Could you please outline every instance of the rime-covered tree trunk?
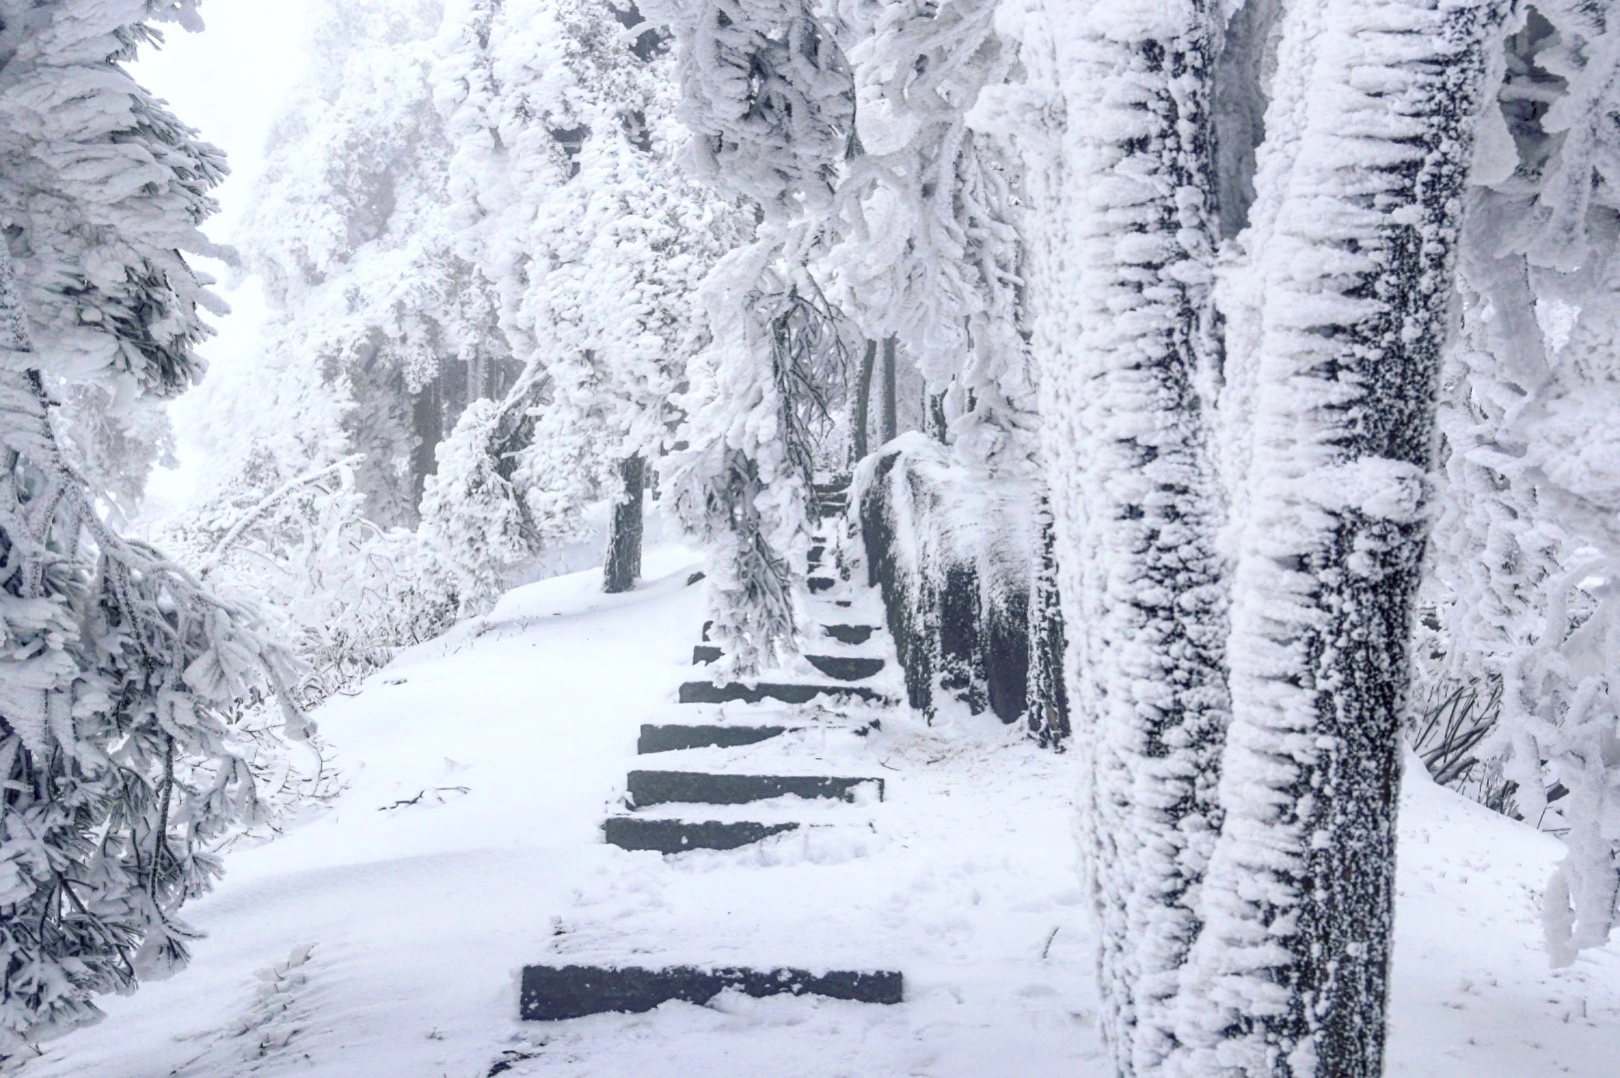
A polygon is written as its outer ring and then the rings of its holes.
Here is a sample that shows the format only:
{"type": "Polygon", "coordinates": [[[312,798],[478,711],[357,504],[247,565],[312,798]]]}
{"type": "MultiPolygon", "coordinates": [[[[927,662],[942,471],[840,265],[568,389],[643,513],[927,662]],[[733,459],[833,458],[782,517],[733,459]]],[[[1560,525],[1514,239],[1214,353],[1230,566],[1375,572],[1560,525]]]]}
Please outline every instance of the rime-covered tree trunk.
{"type": "Polygon", "coordinates": [[[897,364],[896,357],[897,339],[892,336],[884,340],[882,348],[881,373],[882,440],[884,444],[893,441],[898,435],[897,364]]]}
{"type": "Polygon", "coordinates": [[[852,450],[853,462],[857,463],[867,456],[869,448],[870,405],[872,382],[876,357],[877,341],[867,340],[856,386],[856,394],[852,420],[852,450]]]}
{"type": "Polygon", "coordinates": [[[1252,451],[1233,591],[1231,658],[1232,721],[1219,789],[1225,817],[1204,888],[1205,927],[1188,977],[1186,1038],[1194,1043],[1173,1072],[1191,1077],[1364,1078],[1382,1073],[1392,920],[1395,823],[1400,767],[1400,724],[1408,690],[1408,643],[1426,533],[1437,377],[1452,290],[1454,252],[1484,69],[1482,43],[1499,25],[1506,3],[1439,0],[1305,0],[1286,13],[1266,133],[1280,148],[1263,153],[1247,246],[1252,268],[1240,287],[1255,312],[1252,451]]]}
{"type": "Polygon", "coordinates": [[[1026,41],[1025,63],[1062,93],[1066,111],[1060,151],[1043,147],[1029,166],[1036,212],[1051,219],[1032,260],[1035,349],[1042,400],[1043,456],[1052,507],[1076,744],[1084,768],[1083,851],[1101,929],[1102,1029],[1118,1075],[1154,1074],[1173,1047],[1177,975],[1199,928],[1198,887],[1217,820],[1213,783],[1227,717],[1220,568],[1214,552],[1216,508],[1206,446],[1208,421],[1197,389],[1199,373],[1215,359],[1208,291],[1214,252],[1209,91],[1217,4],[1048,3],[1043,23],[1058,28],[1044,43],[1026,41]]]}
{"type": "Polygon", "coordinates": [[[1041,746],[1063,751],[1071,732],[1067,695],[1063,673],[1065,630],[1060,605],[1054,530],[1049,501],[1042,496],[1037,511],[1038,538],[1028,609],[1029,670],[1026,706],[1026,722],[1031,735],[1041,746]]]}
{"type": "Polygon", "coordinates": [[[603,590],[608,593],[626,592],[633,588],[641,572],[643,529],[643,494],[645,483],[645,460],[639,455],[634,455],[620,462],[618,474],[622,490],[614,506],[605,564],[603,590]]]}

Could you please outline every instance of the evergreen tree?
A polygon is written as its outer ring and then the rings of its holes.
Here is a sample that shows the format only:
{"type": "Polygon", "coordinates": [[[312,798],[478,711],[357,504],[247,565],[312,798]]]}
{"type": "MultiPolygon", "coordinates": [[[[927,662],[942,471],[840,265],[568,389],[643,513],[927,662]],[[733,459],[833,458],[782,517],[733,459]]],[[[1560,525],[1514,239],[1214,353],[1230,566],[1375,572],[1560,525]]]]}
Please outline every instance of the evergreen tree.
{"type": "MultiPolygon", "coordinates": [[[[669,57],[656,34],[628,35],[640,15],[602,0],[534,0],[495,7],[476,3],[452,18],[441,63],[441,103],[458,143],[451,177],[470,230],[466,243],[502,294],[502,324],[528,368],[501,411],[532,413],[529,424],[503,423],[520,440],[487,442],[488,450],[510,456],[508,486],[480,485],[477,496],[513,500],[500,511],[522,520],[531,548],[581,533],[585,503],[606,492],[621,509],[613,519],[636,532],[644,471],[661,456],[678,414],[672,398],[684,384],[686,360],[703,342],[690,294],[735,234],[729,208],[682,178],[673,161],[678,140],[669,57]]],[[[455,528],[446,517],[463,511],[448,488],[473,489],[449,473],[435,485],[433,529],[455,528]]],[[[639,562],[639,537],[614,533],[607,546],[621,555],[610,588],[623,588],[626,565],[639,562]]],[[[483,561],[482,550],[439,543],[440,556],[483,561]]]]}
{"type": "Polygon", "coordinates": [[[113,402],[176,395],[201,371],[193,348],[206,332],[197,308],[215,303],[180,251],[209,249],[196,228],[213,207],[207,191],[221,178],[221,158],[132,81],[122,64],[155,35],[149,21],[169,17],[193,26],[195,4],[136,0],[17,1],[0,9],[0,95],[6,100],[0,192],[11,251],[0,249],[0,629],[4,642],[0,699],[0,1063],[17,1058],[31,1041],[94,1019],[96,994],[133,989],[139,978],[183,965],[192,931],[177,917],[182,903],[207,889],[220,870],[213,846],[260,811],[244,704],[279,696],[294,738],[306,730],[284,687],[295,670],[289,655],[266,640],[252,611],[211,597],[194,578],[151,548],[122,538],[100,516],[97,477],[76,470],[67,447],[84,457],[97,432],[84,413],[56,406],[75,386],[99,390],[113,402]]]}
{"type": "Polygon", "coordinates": [[[718,263],[703,287],[711,340],[692,367],[692,390],[685,396],[687,449],[674,454],[664,474],[683,525],[711,550],[709,586],[715,635],[735,671],[755,671],[796,647],[797,614],[811,523],[817,514],[812,483],[819,460],[842,463],[843,453],[823,452],[848,379],[848,332],[810,264],[827,243],[841,167],[853,150],[855,90],[849,66],[822,12],[806,0],[657,0],[644,5],[649,16],[665,21],[675,33],[682,98],[680,116],[692,133],[690,155],[702,177],[755,207],[760,222],[751,245],[733,251],[718,263]]]}
{"type": "Polygon", "coordinates": [[[498,323],[495,287],[460,250],[447,179],[452,145],[434,105],[434,46],[442,10],[437,0],[338,0],[321,6],[311,39],[315,52],[310,79],[273,130],[266,170],[240,231],[244,265],[263,280],[274,315],[261,358],[233,366],[204,391],[209,403],[200,436],[218,462],[204,495],[204,513],[226,521],[287,481],[356,453],[364,456],[354,470],[367,519],[382,527],[415,525],[424,482],[434,466],[434,448],[470,401],[505,394],[517,371],[498,323]]]}

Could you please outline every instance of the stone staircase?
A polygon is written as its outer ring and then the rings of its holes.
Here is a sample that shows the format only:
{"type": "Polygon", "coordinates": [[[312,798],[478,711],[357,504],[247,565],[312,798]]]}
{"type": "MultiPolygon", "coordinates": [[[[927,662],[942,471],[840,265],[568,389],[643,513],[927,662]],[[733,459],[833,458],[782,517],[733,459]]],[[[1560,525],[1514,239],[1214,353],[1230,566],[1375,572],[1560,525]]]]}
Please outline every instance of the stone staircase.
{"type": "MultiPolygon", "coordinates": [[[[848,508],[847,483],[817,487],[825,529],[810,551],[812,645],[801,670],[749,684],[698,678],[681,684],[677,701],[695,712],[692,721],[642,725],[637,747],[639,755],[744,747],[816,729],[865,736],[882,722],[878,712],[899,702],[898,682],[880,602],[868,587],[851,583],[848,537],[841,520],[848,508]],[[779,708],[764,722],[750,711],[761,704],[790,706],[788,722],[779,708]]],[[[790,773],[760,774],[674,768],[630,770],[626,780],[625,811],[604,821],[605,841],[622,849],[674,857],[697,850],[734,851],[807,826],[805,808],[818,803],[873,807],[885,799],[885,780],[876,776],[790,773]]],[[[702,1004],[728,988],[752,996],[809,994],[868,1003],[893,1004],[902,1001],[903,979],[899,972],[874,970],[813,972],[797,969],[535,965],[523,969],[519,1012],[525,1020],[557,1020],[615,1011],[642,1012],[676,999],[702,1004]]],[[[691,661],[699,667],[719,661],[722,654],[705,625],[691,661]]]]}

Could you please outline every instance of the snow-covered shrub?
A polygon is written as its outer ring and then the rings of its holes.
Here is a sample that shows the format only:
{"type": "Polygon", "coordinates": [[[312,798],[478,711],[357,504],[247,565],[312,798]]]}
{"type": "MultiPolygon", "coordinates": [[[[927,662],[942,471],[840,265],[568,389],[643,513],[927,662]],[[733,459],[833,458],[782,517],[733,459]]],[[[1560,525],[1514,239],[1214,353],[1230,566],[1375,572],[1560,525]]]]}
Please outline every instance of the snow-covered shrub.
{"type": "Polygon", "coordinates": [[[205,513],[175,524],[164,538],[199,576],[224,593],[250,597],[263,605],[280,635],[308,665],[297,689],[302,703],[310,707],[388,663],[398,649],[436,635],[453,622],[458,610],[457,593],[411,530],[381,528],[368,519],[355,475],[356,458],[347,458],[289,481],[255,502],[215,504],[205,513]]]}
{"type": "Polygon", "coordinates": [[[1442,681],[1421,684],[1414,693],[1414,707],[1405,727],[1408,742],[1434,781],[1502,814],[1518,818],[1515,795],[1517,784],[1504,776],[1501,760],[1487,753],[1501,713],[1502,693],[1500,681],[1489,680],[1472,682],[1442,681]]]}
{"type": "Polygon", "coordinates": [[[461,614],[480,612],[512,584],[515,573],[543,550],[547,540],[573,538],[572,513],[537,514],[517,473],[520,450],[532,443],[534,422],[526,405],[526,389],[533,381],[526,378],[505,402],[477,401],[464,412],[455,430],[438,448],[438,469],[428,480],[422,504],[422,522],[418,529],[425,561],[443,574],[461,614]]]}
{"type": "Polygon", "coordinates": [[[962,464],[944,444],[910,431],[861,464],[856,473],[852,495],[858,505],[870,582],[881,589],[912,707],[934,714],[942,693],[963,701],[975,714],[989,708],[1006,723],[1025,717],[1030,660],[1029,603],[1033,570],[1035,493],[1031,483],[992,476],[962,464]]]}

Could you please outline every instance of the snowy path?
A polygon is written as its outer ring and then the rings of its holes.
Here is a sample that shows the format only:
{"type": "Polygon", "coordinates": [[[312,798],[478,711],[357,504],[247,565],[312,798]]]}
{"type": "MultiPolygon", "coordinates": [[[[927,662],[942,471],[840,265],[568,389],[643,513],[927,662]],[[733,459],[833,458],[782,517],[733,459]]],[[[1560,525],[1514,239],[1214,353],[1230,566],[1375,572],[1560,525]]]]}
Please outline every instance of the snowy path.
{"type": "MultiPolygon", "coordinates": [[[[590,572],[518,589],[492,614],[406,656],[319,716],[353,783],[335,810],[270,845],[233,854],[219,892],[187,910],[190,921],[209,932],[186,974],[107,1004],[108,1021],[51,1045],[26,1078],[178,1078],[310,1074],[346,1078],[476,1078],[496,1074],[657,1078],[1102,1077],[1094,1036],[1089,947],[1070,838],[1072,760],[1035,750],[991,718],[951,717],[933,728],[897,713],[868,737],[810,730],[742,748],[660,754],[683,767],[790,768],[886,777],[883,803],[790,806],[810,827],[741,850],[663,857],[606,846],[599,827],[618,807],[640,724],[692,717],[673,701],[703,615],[689,554],[670,547],[649,553],[647,585],[628,596],[602,597],[590,572]],[[551,1025],[516,1021],[517,975],[523,964],[554,961],[884,967],[904,970],[907,1002],[890,1008],[807,998],[720,997],[710,1008],[671,1003],[649,1014],[600,1016],[551,1025]],[[378,809],[441,787],[408,808],[378,809]]],[[[1613,946],[1560,975],[1546,971],[1532,901],[1558,852],[1556,842],[1415,782],[1404,815],[1392,1074],[1426,1078],[1612,1076],[1620,1048],[1620,949],[1613,946]]]]}

